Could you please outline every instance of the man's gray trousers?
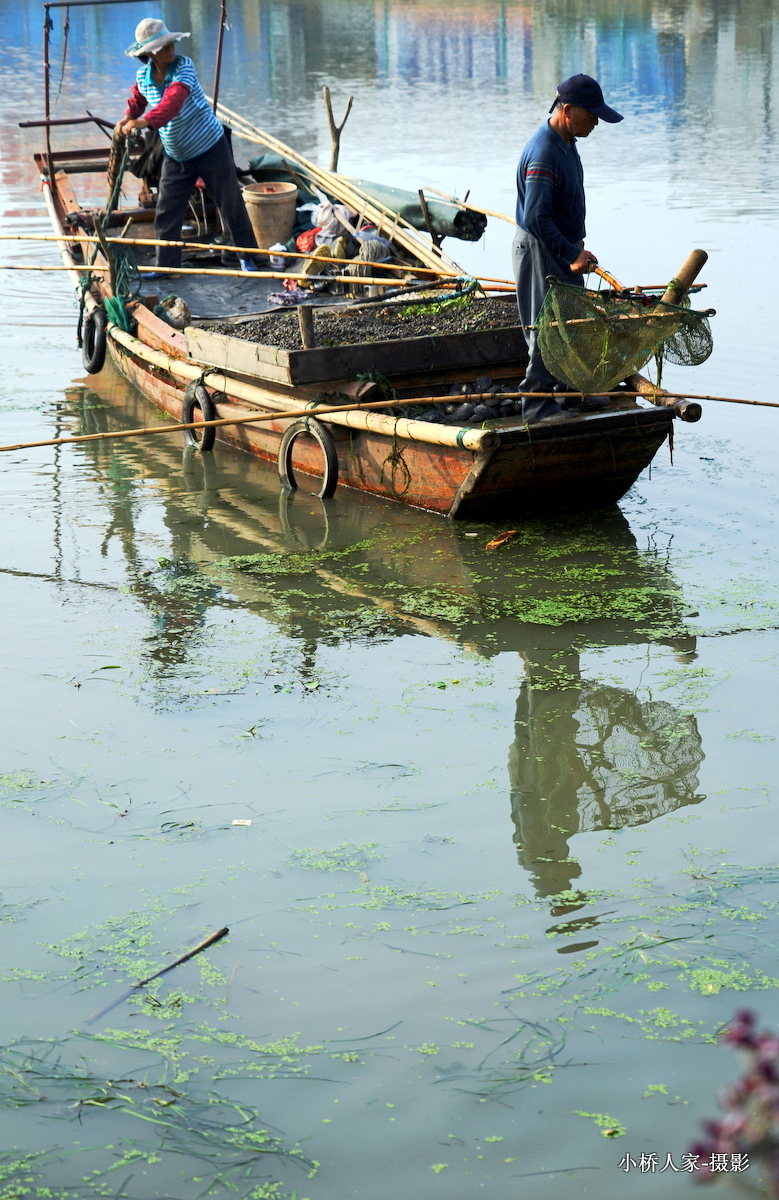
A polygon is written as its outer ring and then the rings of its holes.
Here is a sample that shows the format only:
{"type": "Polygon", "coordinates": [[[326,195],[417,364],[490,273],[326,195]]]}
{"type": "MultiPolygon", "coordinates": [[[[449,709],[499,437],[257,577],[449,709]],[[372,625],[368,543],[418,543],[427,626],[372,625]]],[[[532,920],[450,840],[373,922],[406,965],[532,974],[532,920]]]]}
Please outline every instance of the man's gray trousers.
{"type": "MultiPolygon", "coordinates": [[[[537,345],[536,332],[526,327],[534,325],[548,290],[547,277],[551,275],[573,286],[583,286],[582,276],[572,274],[568,265],[558,261],[536,237],[518,227],[512,246],[512,263],[516,287],[518,309],[528,350],[529,361],[525,377],[519,389],[526,391],[551,391],[560,382],[547,370],[537,345]]],[[[530,422],[561,411],[555,401],[540,397],[536,400],[526,397],[523,401],[523,417],[530,422]]]]}

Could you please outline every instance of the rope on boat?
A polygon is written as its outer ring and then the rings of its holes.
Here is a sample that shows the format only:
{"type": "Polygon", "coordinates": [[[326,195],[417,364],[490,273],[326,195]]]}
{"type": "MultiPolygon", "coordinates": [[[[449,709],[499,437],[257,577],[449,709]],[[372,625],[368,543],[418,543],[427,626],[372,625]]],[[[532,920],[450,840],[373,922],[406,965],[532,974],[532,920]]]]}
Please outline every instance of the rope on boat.
{"type": "MultiPolygon", "coordinates": [[[[128,246],[114,244],[109,251],[103,237],[102,244],[96,244],[88,264],[88,270],[81,278],[79,286],[79,313],[77,331],[77,342],[80,349],[83,345],[83,331],[86,294],[90,289],[93,281],[92,267],[101,248],[110,258],[114,288],[114,297],[104,296],[103,305],[111,322],[126,332],[131,333],[131,323],[127,308],[127,304],[138,298],[141,290],[141,278],[134,253],[128,246]]],[[[102,218],[96,217],[102,235],[107,231],[111,216],[117,204],[131,151],[131,140],[123,135],[114,134],[111,147],[107,174],[109,194],[105,213],[102,218]]]]}

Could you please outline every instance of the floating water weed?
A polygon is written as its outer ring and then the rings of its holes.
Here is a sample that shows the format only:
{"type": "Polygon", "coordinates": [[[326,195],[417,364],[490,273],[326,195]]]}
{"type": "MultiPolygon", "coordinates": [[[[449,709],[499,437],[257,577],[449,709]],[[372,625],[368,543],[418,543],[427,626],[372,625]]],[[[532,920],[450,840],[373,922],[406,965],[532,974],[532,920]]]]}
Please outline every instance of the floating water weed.
{"type": "Polygon", "coordinates": [[[592,1119],[601,1130],[602,1136],[612,1138],[623,1136],[626,1134],[626,1129],[620,1122],[616,1121],[607,1114],[592,1113],[576,1110],[574,1114],[582,1117],[592,1119]]]}
{"type": "MultiPolygon", "coordinates": [[[[79,1147],[76,1163],[70,1165],[60,1149],[0,1160],[0,1181],[11,1181],[0,1197],[29,1195],[63,1197],[131,1195],[122,1189],[116,1192],[116,1171],[140,1163],[156,1177],[156,1194],[174,1195],[183,1162],[192,1176],[207,1184],[208,1195],[232,1194],[240,1188],[242,1196],[282,1196],[287,1190],[267,1173],[270,1160],[313,1174],[318,1166],[296,1146],[287,1146],[277,1131],[272,1131],[253,1105],[229,1099],[214,1089],[213,1082],[206,1088],[191,1081],[211,1063],[211,1081],[221,1078],[219,1056],[222,1047],[239,1047],[243,1053],[265,1057],[279,1069],[303,1068],[301,1057],[319,1052],[319,1048],[293,1049],[294,1040],[274,1047],[203,1027],[153,1036],[149,1031],[106,1031],[89,1039],[80,1034],[56,1042],[20,1041],[4,1048],[0,1056],[0,1098],[7,1107],[34,1106],[38,1119],[76,1120],[89,1132],[93,1124],[102,1129],[105,1114],[111,1113],[111,1143],[79,1147]],[[113,1052],[109,1075],[102,1061],[109,1046],[113,1052]],[[194,1050],[204,1042],[213,1048],[207,1058],[194,1050]],[[146,1051],[146,1063],[138,1060],[139,1050],[146,1051]]],[[[225,1075],[231,1074],[229,1061],[224,1063],[225,1075]]]]}
{"type": "Polygon", "coordinates": [[[292,851],[290,863],[308,870],[321,870],[334,872],[345,871],[363,871],[371,860],[379,858],[374,852],[378,843],[368,843],[360,846],[345,842],[331,850],[307,848],[292,851]]]}
{"type": "Polygon", "coordinates": [[[45,787],[45,781],[38,780],[32,773],[24,771],[17,771],[0,775],[0,796],[17,792],[45,787]]]}

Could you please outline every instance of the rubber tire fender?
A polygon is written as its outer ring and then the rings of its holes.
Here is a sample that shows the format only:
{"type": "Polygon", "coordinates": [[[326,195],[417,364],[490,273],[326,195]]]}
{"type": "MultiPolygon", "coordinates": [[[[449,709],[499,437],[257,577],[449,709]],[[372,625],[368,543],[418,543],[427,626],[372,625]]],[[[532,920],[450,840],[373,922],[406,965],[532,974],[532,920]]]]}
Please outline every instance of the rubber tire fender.
{"type": "Polygon", "coordinates": [[[292,468],[292,450],[296,438],[302,434],[310,434],[317,442],[323,454],[325,468],[322,485],[316,496],[320,499],[327,499],[333,496],[337,488],[339,468],[335,443],[331,433],[325,426],[313,417],[306,417],[295,421],[286,429],[281,441],[278,454],[278,467],[281,487],[284,491],[291,492],[297,489],[297,485],[292,468]]]}
{"type": "Polygon", "coordinates": [[[107,326],[108,320],[105,310],[101,307],[97,307],[87,316],[84,327],[82,342],[82,359],[85,370],[90,374],[97,374],[102,370],[105,362],[107,343],[107,326]]]}
{"type": "MultiPolygon", "coordinates": [[[[202,420],[207,421],[217,419],[217,412],[210,394],[201,382],[192,382],[186,388],[182,405],[181,422],[187,424],[198,419],[194,414],[195,408],[201,408],[202,420]]],[[[213,449],[216,438],[216,429],[212,427],[201,430],[199,441],[195,430],[187,429],[183,431],[187,445],[193,446],[203,452],[207,452],[213,449]]]]}

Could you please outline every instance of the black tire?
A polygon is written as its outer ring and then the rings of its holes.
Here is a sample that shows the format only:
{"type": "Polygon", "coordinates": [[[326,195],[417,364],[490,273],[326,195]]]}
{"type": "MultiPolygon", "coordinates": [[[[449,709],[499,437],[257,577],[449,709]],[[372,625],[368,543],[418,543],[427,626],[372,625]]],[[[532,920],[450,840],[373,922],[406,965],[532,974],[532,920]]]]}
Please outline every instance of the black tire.
{"type": "MultiPolygon", "coordinates": [[[[181,423],[186,424],[200,420],[207,421],[217,419],[217,414],[215,406],[206,388],[200,383],[191,383],[186,389],[182,406],[181,423]],[[196,413],[196,409],[200,409],[200,417],[196,413]]],[[[216,430],[212,427],[198,431],[190,429],[184,430],[186,443],[197,448],[202,452],[212,451],[216,437],[216,430]]]]}
{"type": "Polygon", "coordinates": [[[281,486],[284,491],[291,492],[297,489],[297,485],[292,468],[292,450],[296,438],[302,434],[308,434],[316,440],[320,447],[324,460],[324,473],[322,486],[317,494],[318,499],[327,499],[332,497],[336,490],[338,482],[338,460],[334,440],[329,430],[313,417],[306,417],[292,423],[283,435],[278,454],[278,467],[281,486]]]}
{"type": "Polygon", "coordinates": [[[82,342],[82,359],[85,370],[90,374],[97,374],[102,370],[105,362],[107,342],[107,317],[104,309],[99,307],[93,310],[86,319],[84,326],[82,342]]]}

